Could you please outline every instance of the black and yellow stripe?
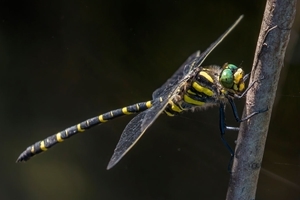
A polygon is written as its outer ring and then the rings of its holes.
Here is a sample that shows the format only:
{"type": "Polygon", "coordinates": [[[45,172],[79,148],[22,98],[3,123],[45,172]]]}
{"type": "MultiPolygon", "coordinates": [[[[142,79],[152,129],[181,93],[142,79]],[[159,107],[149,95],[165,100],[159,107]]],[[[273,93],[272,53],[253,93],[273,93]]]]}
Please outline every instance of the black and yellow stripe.
{"type": "Polygon", "coordinates": [[[134,114],[144,111],[152,107],[152,101],[146,101],[148,102],[143,102],[134,104],[129,106],[114,110],[86,120],[78,124],[68,128],[63,131],[60,132],[46,138],[46,139],[39,141],[34,144],[30,146],[23,152],[21,154],[18,158],[16,162],[24,162],[28,160],[35,155],[36,155],[47,150],[56,144],[62,142],[66,139],[78,133],[83,132],[88,129],[95,126],[121,116],[127,115],[134,114]]]}
{"type": "Polygon", "coordinates": [[[184,95],[183,98],[184,102],[196,106],[205,106],[207,102],[208,103],[215,103],[217,102],[216,98],[218,95],[218,89],[216,86],[217,81],[216,78],[216,73],[220,73],[217,71],[212,67],[210,68],[201,68],[200,70],[194,78],[191,83],[191,86],[184,95]]]}
{"type": "Polygon", "coordinates": [[[136,143],[162,112],[166,113],[170,117],[186,111],[193,111],[198,108],[202,109],[212,106],[219,106],[219,125],[221,134],[221,138],[231,155],[230,164],[233,158],[234,152],[224,138],[225,130],[238,130],[238,127],[228,127],[225,122],[225,103],[229,102],[233,111],[234,116],[237,122],[242,122],[257,114],[264,112],[268,109],[252,113],[244,118],[240,119],[235,105],[233,99],[236,98],[242,98],[253,85],[256,81],[252,82],[246,90],[245,83],[249,75],[245,75],[243,70],[232,64],[225,63],[222,68],[217,66],[201,67],[202,64],[205,59],[212,51],[229,33],[238,24],[242,17],[241,15],[234,24],[203,52],[198,51],[190,56],[172,76],[160,87],[152,93],[153,100],[135,104],[108,112],[75,125],[34,144],[28,147],[18,158],[16,162],[20,162],[28,160],[33,156],[48,149],[54,145],[78,133],[100,124],[121,116],[140,113],[130,121],[125,128],[115,149],[107,168],[108,170],[115,165],[136,143]]]}
{"type": "Polygon", "coordinates": [[[186,87],[188,88],[182,92],[182,99],[179,101],[170,101],[168,105],[164,111],[168,116],[175,116],[183,111],[188,110],[194,107],[201,107],[203,108],[210,105],[206,103],[218,103],[218,97],[222,96],[222,92],[220,93],[218,85],[218,77],[221,72],[221,68],[214,66],[210,66],[206,68],[201,67],[194,78],[190,80],[190,86],[186,87]]]}

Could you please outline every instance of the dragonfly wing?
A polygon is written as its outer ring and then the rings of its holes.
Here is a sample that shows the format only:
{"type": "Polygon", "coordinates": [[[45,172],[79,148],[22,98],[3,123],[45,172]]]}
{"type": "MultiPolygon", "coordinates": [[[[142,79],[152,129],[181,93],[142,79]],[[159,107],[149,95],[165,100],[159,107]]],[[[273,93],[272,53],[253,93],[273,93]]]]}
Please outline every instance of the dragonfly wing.
{"type": "Polygon", "coordinates": [[[178,88],[182,87],[188,78],[189,76],[185,75],[175,82],[176,84],[169,85],[163,88],[160,92],[161,97],[152,100],[152,107],[143,112],[139,114],[130,121],[125,128],[115,149],[112,157],[108,165],[107,169],[112,168],[115,164],[119,162],[122,157],[132,148],[141,137],[147,129],[156,119],[163,111],[166,107],[169,101],[169,100],[173,99],[175,95],[177,95],[178,88]]]}
{"type": "Polygon", "coordinates": [[[163,94],[166,89],[172,87],[177,83],[189,72],[192,67],[191,63],[198,57],[200,56],[200,51],[197,51],[190,56],[188,58],[179,68],[172,76],[172,77],[167,80],[161,87],[157,89],[153,92],[152,97],[153,99],[158,98],[163,94]]]}
{"type": "Polygon", "coordinates": [[[112,168],[136,143],[141,137],[147,129],[156,119],[159,115],[165,108],[168,102],[168,99],[160,100],[161,99],[156,99],[154,100],[153,101],[153,106],[147,110],[139,114],[130,121],[125,128],[115,149],[107,168],[108,169],[112,168]]]}
{"type": "Polygon", "coordinates": [[[114,151],[114,153],[108,165],[107,169],[112,168],[135,144],[139,140],[143,134],[147,129],[156,119],[163,111],[166,107],[169,101],[172,100],[179,90],[192,75],[195,69],[201,66],[201,65],[206,58],[214,49],[233,29],[240,21],[244,16],[240,16],[236,22],[227,30],[207,49],[200,55],[200,50],[190,56],[173,75],[172,77],[168,79],[165,83],[152,94],[153,99],[153,103],[152,107],[133,118],[125,128],[117,145],[114,151]]]}
{"type": "Polygon", "coordinates": [[[193,65],[191,70],[195,68],[200,67],[201,65],[210,53],[220,44],[223,40],[236,26],[241,20],[242,20],[243,16],[242,14],[234,23],[233,25],[232,25],[213,43],[199,56],[194,59],[196,59],[195,64],[196,65],[193,65]]]}
{"type": "Polygon", "coordinates": [[[202,53],[200,55],[200,51],[198,51],[191,55],[181,66],[173,75],[173,76],[166,81],[162,86],[153,92],[152,97],[153,99],[158,98],[162,95],[167,88],[174,87],[175,84],[183,78],[190,73],[195,69],[201,66],[201,65],[207,57],[223,40],[235,27],[242,19],[244,15],[241,15],[230,28],[229,28],[213,43],[202,53]]]}

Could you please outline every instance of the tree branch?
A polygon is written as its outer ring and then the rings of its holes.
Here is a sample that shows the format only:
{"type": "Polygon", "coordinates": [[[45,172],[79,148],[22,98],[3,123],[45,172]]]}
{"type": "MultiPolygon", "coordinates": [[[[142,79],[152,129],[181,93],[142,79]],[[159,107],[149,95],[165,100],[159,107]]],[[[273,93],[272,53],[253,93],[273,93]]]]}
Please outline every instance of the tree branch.
{"type": "Polygon", "coordinates": [[[244,117],[255,111],[260,111],[268,108],[268,111],[257,115],[243,123],[241,125],[236,147],[234,160],[231,177],[227,194],[227,200],[255,199],[256,188],[262,161],[267,134],[280,73],[283,66],[286,48],[289,40],[291,28],[295,17],[297,0],[268,0],[266,6],[263,18],[255,54],[254,61],[251,74],[250,83],[256,80],[260,80],[248,91],[244,112],[244,117]]]}

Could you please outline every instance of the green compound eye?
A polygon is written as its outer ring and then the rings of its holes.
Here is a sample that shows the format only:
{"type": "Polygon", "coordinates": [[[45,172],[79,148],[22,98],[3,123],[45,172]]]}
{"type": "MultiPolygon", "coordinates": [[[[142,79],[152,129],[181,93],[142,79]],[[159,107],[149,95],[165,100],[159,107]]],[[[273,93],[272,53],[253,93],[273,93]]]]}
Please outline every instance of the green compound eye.
{"type": "Polygon", "coordinates": [[[221,73],[219,79],[221,84],[226,88],[232,88],[232,87],[234,83],[234,72],[238,69],[235,65],[231,64],[228,64],[224,66],[224,68],[221,73]]]}
{"type": "Polygon", "coordinates": [[[238,68],[238,67],[232,64],[228,64],[224,67],[227,69],[229,69],[233,72],[237,70],[238,68]]]}

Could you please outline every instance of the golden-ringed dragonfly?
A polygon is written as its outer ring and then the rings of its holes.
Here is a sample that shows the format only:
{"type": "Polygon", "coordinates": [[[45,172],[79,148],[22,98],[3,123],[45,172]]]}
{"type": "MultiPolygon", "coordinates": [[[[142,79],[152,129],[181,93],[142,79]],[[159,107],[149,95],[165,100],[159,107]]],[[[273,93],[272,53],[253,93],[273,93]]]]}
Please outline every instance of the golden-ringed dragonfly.
{"type": "Polygon", "coordinates": [[[125,128],[115,149],[107,168],[108,169],[112,168],[135,144],[141,137],[147,129],[156,119],[160,114],[164,113],[169,116],[173,116],[183,112],[183,111],[203,109],[213,106],[219,106],[221,138],[231,154],[231,161],[234,153],[224,138],[225,130],[238,130],[238,127],[228,127],[225,123],[225,105],[228,101],[233,111],[234,116],[237,122],[242,122],[261,112],[254,112],[242,119],[239,118],[233,98],[242,98],[255,82],[253,82],[244,92],[245,86],[245,82],[249,75],[245,75],[243,70],[232,64],[226,64],[222,67],[216,66],[202,67],[201,65],[206,58],[215,48],[235,27],[241,20],[244,16],[240,16],[235,23],[202,53],[198,51],[191,55],[171,77],[159,88],[152,94],[152,100],[145,102],[138,103],[111,111],[89,119],[55,134],[30,146],[18,157],[17,162],[27,161],[33,156],[45,151],[51,147],[80,132],[118,117],[131,114],[139,114],[130,121],[125,128]]]}

